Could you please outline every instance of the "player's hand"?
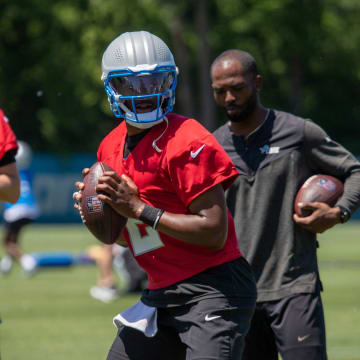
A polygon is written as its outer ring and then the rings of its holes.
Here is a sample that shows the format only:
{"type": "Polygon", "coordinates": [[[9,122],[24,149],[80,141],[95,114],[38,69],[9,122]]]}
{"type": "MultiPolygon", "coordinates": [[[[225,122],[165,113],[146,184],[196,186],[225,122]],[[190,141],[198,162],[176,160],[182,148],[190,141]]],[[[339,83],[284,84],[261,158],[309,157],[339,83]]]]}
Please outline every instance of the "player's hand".
{"type": "Polygon", "coordinates": [[[309,216],[301,217],[296,214],[293,215],[293,218],[296,223],[307,230],[316,233],[322,233],[340,222],[340,209],[336,207],[331,207],[325,203],[319,202],[303,202],[299,207],[304,211],[311,211],[311,214],[309,216]]]}
{"type": "Polygon", "coordinates": [[[145,206],[144,202],[140,200],[137,186],[132,179],[125,175],[119,176],[115,171],[108,171],[98,178],[98,184],[95,189],[99,193],[98,198],[111,206],[118,213],[128,218],[139,218],[141,213],[145,206]]]}
{"type": "MultiPolygon", "coordinates": [[[[80,211],[81,213],[80,201],[81,203],[82,196],[81,192],[84,188],[84,183],[80,181],[78,181],[75,183],[75,187],[76,187],[78,191],[74,192],[73,195],[73,200],[75,200],[74,207],[76,209],[80,211]]],[[[88,174],[89,170],[89,168],[84,168],[82,171],[82,176],[84,177],[88,174]]]]}

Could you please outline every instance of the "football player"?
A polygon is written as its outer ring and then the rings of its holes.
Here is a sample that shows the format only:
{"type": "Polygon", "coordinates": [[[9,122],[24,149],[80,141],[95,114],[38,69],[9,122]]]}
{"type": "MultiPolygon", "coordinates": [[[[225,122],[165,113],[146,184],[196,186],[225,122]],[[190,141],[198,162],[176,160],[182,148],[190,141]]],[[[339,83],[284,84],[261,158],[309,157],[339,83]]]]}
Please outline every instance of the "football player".
{"type": "Polygon", "coordinates": [[[257,305],[245,346],[244,360],[277,360],[279,351],[283,360],[327,360],[324,317],[320,293],[322,287],[319,276],[316,252],[318,245],[315,234],[324,231],[339,223],[345,223],[360,205],[360,164],[348,151],[334,141],[316,124],[288,113],[266,108],[260,103],[259,94],[262,82],[255,60],[249,53],[239,50],[228,50],[214,60],[211,70],[212,85],[215,101],[224,109],[229,121],[215,131],[214,135],[232,159],[240,175],[226,193],[227,203],[234,218],[240,249],[252,266],[257,282],[258,294],[257,305]],[[345,192],[333,208],[322,202],[302,203],[303,208],[312,212],[311,216],[301,217],[294,214],[294,201],[297,191],[307,178],[315,174],[328,174],[345,181],[345,192]]]}
{"type": "Polygon", "coordinates": [[[24,141],[18,141],[18,151],[15,157],[16,163],[20,178],[20,196],[16,204],[6,203],[4,213],[4,226],[5,230],[3,239],[3,243],[6,253],[0,261],[0,270],[3,274],[7,274],[11,269],[13,264],[13,260],[18,261],[22,268],[26,276],[34,275],[37,267],[37,263],[33,256],[22,251],[19,241],[20,234],[25,226],[33,222],[40,215],[40,210],[32,189],[32,174],[30,165],[32,160],[32,151],[30,146],[24,141]]]}
{"type": "MultiPolygon", "coordinates": [[[[0,201],[5,201],[14,203],[18,200],[20,193],[20,181],[15,162],[15,157],[18,147],[16,137],[8,123],[8,120],[0,108],[0,201]]],[[[1,324],[1,317],[0,322],[1,324]]]]}
{"type": "MultiPolygon", "coordinates": [[[[238,175],[231,160],[212,135],[196,120],[173,113],[178,71],[172,54],[167,45],[158,37],[146,31],[124,33],[112,41],[104,52],[102,60],[102,78],[112,111],[115,117],[123,121],[107,135],[100,145],[97,155],[98,159],[110,165],[117,172],[107,172],[100,178],[97,186],[98,198],[111,206],[116,211],[129,219],[123,236],[138,264],[147,272],[148,284],[137,304],[113,318],[119,330],[108,356],[107,360],[124,359],[241,359],[244,336],[247,331],[253,311],[256,295],[255,283],[249,266],[238,248],[233,221],[226,207],[224,192],[238,175]]],[[[76,182],[79,191],[73,196],[77,201],[81,201],[82,182],[76,182]]]]}
{"type": "Polygon", "coordinates": [[[14,204],[18,199],[20,194],[20,182],[18,173],[15,162],[16,162],[15,157],[18,147],[16,138],[8,122],[8,120],[0,108],[0,201],[6,201],[14,204]]]}
{"type": "Polygon", "coordinates": [[[134,259],[129,249],[116,243],[112,244],[94,245],[88,250],[88,256],[94,260],[95,260],[99,274],[97,284],[90,288],[90,295],[94,298],[107,303],[118,299],[121,295],[129,293],[140,293],[144,287],[143,285],[146,281],[146,273],[138,265],[134,259]],[[120,279],[121,285],[119,289],[116,281],[115,272],[120,279]]]}

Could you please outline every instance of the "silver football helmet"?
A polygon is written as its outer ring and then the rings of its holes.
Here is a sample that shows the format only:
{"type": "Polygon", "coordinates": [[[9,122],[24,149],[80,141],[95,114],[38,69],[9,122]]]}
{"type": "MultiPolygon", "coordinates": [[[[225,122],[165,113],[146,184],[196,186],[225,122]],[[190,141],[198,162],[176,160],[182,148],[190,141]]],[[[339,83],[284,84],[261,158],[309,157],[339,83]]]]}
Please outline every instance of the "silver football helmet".
{"type": "Polygon", "coordinates": [[[102,59],[102,78],[109,101],[111,110],[117,118],[123,118],[130,124],[139,128],[148,128],[162,121],[165,116],[172,110],[175,102],[175,90],[177,83],[177,68],[172,54],[167,45],[158,37],[146,31],[125,32],[112,41],[104,52],[102,59]]]}

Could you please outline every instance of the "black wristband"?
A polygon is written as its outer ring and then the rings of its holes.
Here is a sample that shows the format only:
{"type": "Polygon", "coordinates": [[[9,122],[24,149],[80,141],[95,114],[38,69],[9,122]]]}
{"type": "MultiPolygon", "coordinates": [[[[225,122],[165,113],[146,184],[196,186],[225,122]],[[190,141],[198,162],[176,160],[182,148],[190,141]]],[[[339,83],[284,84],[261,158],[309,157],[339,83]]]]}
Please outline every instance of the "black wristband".
{"type": "Polygon", "coordinates": [[[149,225],[155,230],[157,226],[160,219],[160,218],[164,212],[164,210],[156,208],[153,207],[146,204],[139,218],[139,220],[140,220],[149,225]]]}
{"type": "Polygon", "coordinates": [[[156,217],[153,227],[152,225],[153,229],[156,229],[159,221],[161,217],[164,212],[164,210],[163,209],[159,209],[158,213],[157,214],[157,219],[156,217]]]}
{"type": "Polygon", "coordinates": [[[0,161],[0,166],[5,166],[16,162],[16,158],[15,157],[16,153],[16,149],[11,149],[5,153],[0,161]]]}

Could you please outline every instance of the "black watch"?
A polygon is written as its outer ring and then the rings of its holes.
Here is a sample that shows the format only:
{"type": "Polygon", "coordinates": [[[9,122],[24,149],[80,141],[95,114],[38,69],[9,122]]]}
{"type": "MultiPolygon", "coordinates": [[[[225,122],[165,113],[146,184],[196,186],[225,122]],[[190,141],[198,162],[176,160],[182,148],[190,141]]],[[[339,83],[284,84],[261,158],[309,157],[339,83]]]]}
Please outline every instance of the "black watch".
{"type": "Polygon", "coordinates": [[[347,222],[349,220],[350,216],[350,212],[346,209],[343,207],[339,205],[335,206],[338,207],[340,210],[340,222],[343,223],[347,222]]]}

